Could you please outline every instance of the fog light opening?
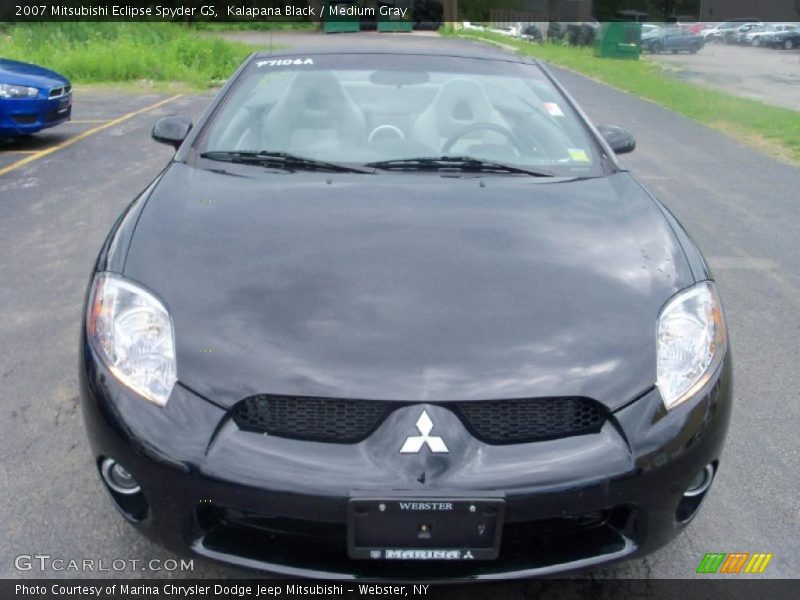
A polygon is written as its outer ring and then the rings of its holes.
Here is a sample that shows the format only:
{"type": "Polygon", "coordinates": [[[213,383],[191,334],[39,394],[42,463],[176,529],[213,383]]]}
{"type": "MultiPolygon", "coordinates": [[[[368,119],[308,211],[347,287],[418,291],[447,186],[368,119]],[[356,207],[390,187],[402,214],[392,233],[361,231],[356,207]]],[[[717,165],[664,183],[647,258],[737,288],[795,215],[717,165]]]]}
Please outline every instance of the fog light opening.
{"type": "Polygon", "coordinates": [[[110,496],[121,513],[130,521],[139,522],[146,518],[148,510],[148,503],[139,483],[124,466],[113,459],[101,457],[98,461],[98,465],[101,478],[110,496]]]}
{"type": "Polygon", "coordinates": [[[708,464],[695,478],[685,492],[683,497],[693,497],[698,496],[707,491],[713,481],[714,473],[714,469],[712,464],[708,464]]]}
{"type": "Polygon", "coordinates": [[[702,503],[713,481],[715,473],[715,467],[713,463],[709,463],[706,467],[695,476],[685,491],[677,508],[675,518],[680,523],[686,523],[694,517],[702,503]]]}
{"type": "Polygon", "coordinates": [[[103,459],[101,467],[101,474],[104,480],[111,490],[120,494],[127,495],[132,495],[141,491],[141,487],[133,477],[121,464],[110,458],[103,459]]]}

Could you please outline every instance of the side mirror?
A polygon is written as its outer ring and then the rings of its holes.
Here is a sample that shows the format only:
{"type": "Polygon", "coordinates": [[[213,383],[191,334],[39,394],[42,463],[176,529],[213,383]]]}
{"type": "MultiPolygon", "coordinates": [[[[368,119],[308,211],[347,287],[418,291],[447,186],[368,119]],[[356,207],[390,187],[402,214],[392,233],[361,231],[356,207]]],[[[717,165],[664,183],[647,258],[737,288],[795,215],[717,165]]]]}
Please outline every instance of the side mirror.
{"type": "Polygon", "coordinates": [[[177,149],[186,137],[193,126],[191,119],[185,116],[179,115],[164,117],[158,120],[153,127],[151,134],[152,138],[157,142],[170,145],[177,149]]]}
{"type": "Polygon", "coordinates": [[[636,146],[635,138],[625,129],[619,126],[607,125],[597,127],[598,131],[616,154],[622,154],[632,152],[636,146]]]}

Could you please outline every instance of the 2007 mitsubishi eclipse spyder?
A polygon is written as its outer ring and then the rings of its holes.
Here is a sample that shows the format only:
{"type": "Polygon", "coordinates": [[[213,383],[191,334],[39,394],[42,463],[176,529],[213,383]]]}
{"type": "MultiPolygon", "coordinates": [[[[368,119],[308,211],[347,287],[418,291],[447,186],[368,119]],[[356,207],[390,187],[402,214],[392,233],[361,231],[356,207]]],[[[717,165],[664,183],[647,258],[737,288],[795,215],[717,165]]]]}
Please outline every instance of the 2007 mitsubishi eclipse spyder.
{"type": "Polygon", "coordinates": [[[731,364],[724,316],[717,289],[698,249],[676,219],[616,159],[634,148],[634,139],[621,127],[594,127],[543,66],[522,57],[319,52],[315,54],[252,55],[232,77],[195,126],[184,117],[165,117],[154,126],[153,137],[178,148],[173,160],[118,218],[100,253],[87,295],[80,370],[83,411],[99,475],[119,510],[140,529],[169,549],[267,571],[300,576],[450,579],[546,575],[641,556],[667,543],[693,519],[718,471],[731,409],[731,364]]]}

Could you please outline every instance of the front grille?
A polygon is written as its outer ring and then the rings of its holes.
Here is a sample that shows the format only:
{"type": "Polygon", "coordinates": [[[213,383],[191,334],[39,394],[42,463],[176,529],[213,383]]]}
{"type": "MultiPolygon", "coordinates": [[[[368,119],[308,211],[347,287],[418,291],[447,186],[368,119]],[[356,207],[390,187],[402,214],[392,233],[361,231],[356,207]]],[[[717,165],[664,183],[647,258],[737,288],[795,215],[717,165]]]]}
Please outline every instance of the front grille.
{"type": "Polygon", "coordinates": [[[37,114],[17,114],[15,115],[11,115],[12,120],[16,123],[21,125],[25,125],[34,124],[37,122],[37,114]]]}
{"type": "Polygon", "coordinates": [[[586,398],[578,397],[565,397],[563,398],[537,398],[518,400],[461,402],[457,406],[465,424],[478,439],[490,444],[506,444],[521,443],[596,432],[601,428],[605,418],[605,411],[601,404],[586,398]]]}
{"type": "MultiPolygon", "coordinates": [[[[287,438],[332,443],[358,443],[379,427],[388,414],[410,402],[270,395],[259,395],[246,398],[234,406],[231,416],[240,429],[287,438]]],[[[536,398],[437,403],[453,411],[475,437],[485,443],[493,445],[525,443],[591,433],[599,431],[606,419],[605,407],[590,399],[578,397],[536,398]]]]}
{"type": "Polygon", "coordinates": [[[289,438],[313,441],[340,443],[356,443],[367,437],[383,420],[395,406],[391,403],[357,400],[311,397],[260,395],[248,398],[237,404],[233,411],[233,418],[240,429],[289,438]]]}

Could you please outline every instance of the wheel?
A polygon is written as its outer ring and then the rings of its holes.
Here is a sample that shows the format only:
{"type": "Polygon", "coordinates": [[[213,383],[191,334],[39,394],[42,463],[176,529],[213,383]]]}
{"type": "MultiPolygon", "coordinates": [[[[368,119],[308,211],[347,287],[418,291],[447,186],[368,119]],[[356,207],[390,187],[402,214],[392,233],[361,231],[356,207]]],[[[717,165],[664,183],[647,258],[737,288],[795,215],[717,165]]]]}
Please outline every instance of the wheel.
{"type": "Polygon", "coordinates": [[[752,44],[755,48],[756,47],[760,46],[761,44],[760,38],[756,37],[754,39],[753,37],[752,44]]]}
{"type": "Polygon", "coordinates": [[[467,126],[456,132],[449,138],[445,142],[442,147],[441,151],[443,155],[447,154],[459,139],[469,133],[482,130],[493,131],[506,137],[509,141],[512,147],[520,154],[524,154],[524,149],[518,137],[513,132],[506,128],[489,122],[479,122],[467,126]]]}
{"type": "Polygon", "coordinates": [[[786,39],[783,44],[784,49],[789,50],[790,50],[794,47],[794,43],[792,39],[786,39]]]}
{"type": "Polygon", "coordinates": [[[700,49],[699,44],[695,44],[692,44],[690,48],[690,53],[692,54],[696,54],[699,50],[700,49]]]}
{"type": "Polygon", "coordinates": [[[662,44],[658,42],[654,42],[651,46],[651,52],[654,54],[660,54],[663,48],[662,44]]]}

